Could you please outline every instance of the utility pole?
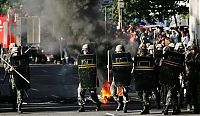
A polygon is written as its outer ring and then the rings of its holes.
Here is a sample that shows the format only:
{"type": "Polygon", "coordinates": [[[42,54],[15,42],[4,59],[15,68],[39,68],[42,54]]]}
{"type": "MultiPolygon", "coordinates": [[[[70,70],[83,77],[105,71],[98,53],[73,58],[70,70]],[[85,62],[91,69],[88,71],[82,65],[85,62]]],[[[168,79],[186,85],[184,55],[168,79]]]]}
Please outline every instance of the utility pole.
{"type": "Polygon", "coordinates": [[[118,0],[118,17],[119,15],[118,22],[118,29],[122,29],[123,25],[123,13],[124,5],[124,1],[122,0],[118,0]]]}
{"type": "Polygon", "coordinates": [[[107,38],[107,6],[105,4],[104,8],[105,6],[105,38],[107,38]]]}

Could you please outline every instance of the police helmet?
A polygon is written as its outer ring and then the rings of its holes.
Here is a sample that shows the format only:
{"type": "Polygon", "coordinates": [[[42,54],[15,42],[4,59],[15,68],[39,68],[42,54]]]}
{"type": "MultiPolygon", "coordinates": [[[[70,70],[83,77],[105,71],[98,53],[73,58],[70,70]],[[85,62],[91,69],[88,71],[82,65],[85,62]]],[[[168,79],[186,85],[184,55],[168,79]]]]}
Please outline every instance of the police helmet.
{"type": "Polygon", "coordinates": [[[156,47],[157,50],[162,50],[162,45],[161,44],[157,44],[156,47]]]}
{"type": "Polygon", "coordinates": [[[145,49],[146,47],[147,46],[143,43],[142,42],[139,46],[140,49],[145,49]]]}
{"type": "Polygon", "coordinates": [[[153,44],[152,46],[151,44],[148,48],[148,50],[153,50],[154,48],[153,44]]]}
{"type": "Polygon", "coordinates": [[[148,48],[151,44],[152,43],[146,43],[146,47],[148,48]]]}
{"type": "Polygon", "coordinates": [[[180,42],[178,44],[177,42],[174,49],[176,50],[185,48],[184,47],[183,44],[180,42]]]}
{"type": "Polygon", "coordinates": [[[11,52],[12,53],[18,53],[19,51],[18,47],[12,47],[11,52]]]}
{"type": "Polygon", "coordinates": [[[119,44],[118,46],[117,44],[115,51],[118,52],[124,52],[125,50],[124,46],[119,44]]]}
{"type": "Polygon", "coordinates": [[[185,48],[183,47],[185,46],[181,43],[178,48],[181,49],[185,48]]]}
{"type": "Polygon", "coordinates": [[[89,51],[89,45],[88,44],[84,44],[82,47],[82,50],[88,49],[89,51]]]}
{"type": "Polygon", "coordinates": [[[170,43],[168,46],[172,48],[176,47],[175,46],[175,44],[174,43],[170,43]]]}

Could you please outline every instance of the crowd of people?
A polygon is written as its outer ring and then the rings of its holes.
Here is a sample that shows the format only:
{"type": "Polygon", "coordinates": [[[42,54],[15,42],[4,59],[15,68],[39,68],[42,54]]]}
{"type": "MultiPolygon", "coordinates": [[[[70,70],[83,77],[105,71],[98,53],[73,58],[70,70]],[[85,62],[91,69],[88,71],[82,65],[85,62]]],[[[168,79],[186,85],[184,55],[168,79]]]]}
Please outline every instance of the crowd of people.
{"type": "Polygon", "coordinates": [[[198,41],[190,40],[190,37],[188,27],[165,28],[157,26],[152,28],[147,26],[136,26],[134,27],[130,25],[127,29],[117,30],[115,34],[116,38],[123,39],[127,39],[133,46],[138,44],[138,48],[135,57],[153,57],[155,61],[155,68],[158,81],[157,88],[151,91],[139,91],[138,94],[143,102],[144,108],[140,114],[149,114],[150,106],[150,102],[149,98],[151,95],[151,93],[155,93],[157,105],[159,109],[162,102],[163,108],[162,114],[167,115],[169,108],[172,108],[172,114],[179,114],[182,107],[187,107],[187,111],[193,109],[193,113],[199,113],[199,105],[198,107],[199,99],[199,95],[198,91],[199,83],[199,72],[198,67],[200,62],[199,54],[198,41]],[[163,65],[162,64],[164,60],[170,60],[167,58],[171,57],[168,51],[176,52],[177,56],[172,57],[178,57],[178,53],[182,54],[184,57],[183,59],[184,61],[180,70],[178,69],[172,68],[169,70],[166,69],[164,75],[159,73],[163,73],[161,69],[163,65]],[[168,81],[173,81],[178,82],[171,85],[160,82],[159,78],[164,78],[165,74],[172,78],[176,78],[176,80],[165,80],[168,81]],[[174,72],[179,72],[175,75],[174,72]]]}

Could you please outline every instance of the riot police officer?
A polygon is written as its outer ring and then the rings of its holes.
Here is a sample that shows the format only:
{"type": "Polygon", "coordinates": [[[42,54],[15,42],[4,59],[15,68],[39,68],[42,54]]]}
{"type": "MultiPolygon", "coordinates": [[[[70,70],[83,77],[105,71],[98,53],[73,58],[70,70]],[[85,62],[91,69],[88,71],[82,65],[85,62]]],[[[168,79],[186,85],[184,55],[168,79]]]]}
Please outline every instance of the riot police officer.
{"type": "Polygon", "coordinates": [[[186,100],[187,104],[191,104],[194,105],[194,109],[193,113],[197,114],[198,112],[199,114],[199,103],[198,105],[199,99],[198,100],[199,96],[198,90],[199,82],[199,73],[200,69],[199,71],[200,61],[200,55],[197,49],[197,46],[193,44],[190,48],[190,52],[189,53],[186,57],[186,65],[188,69],[187,79],[186,96],[186,100]]]}
{"type": "MultiPolygon", "coordinates": [[[[132,70],[132,66],[131,66],[124,67],[126,68],[127,68],[126,70],[128,75],[124,74],[123,76],[128,76],[126,77],[120,77],[123,75],[118,73],[122,73],[117,69],[119,67],[115,66],[115,64],[116,62],[116,65],[122,61],[124,60],[121,57],[121,56],[118,57],[119,54],[126,55],[123,57],[127,57],[125,59],[127,58],[129,62],[131,59],[131,57],[129,53],[125,53],[125,49],[123,45],[117,45],[115,49],[115,52],[117,52],[112,55],[112,66],[113,78],[110,88],[111,93],[114,99],[117,103],[118,105],[116,109],[116,111],[119,111],[123,109],[124,113],[128,112],[127,111],[127,104],[129,100],[128,96],[128,92],[130,83],[130,77],[129,72],[131,75],[131,71],[130,69],[129,71],[130,67],[131,67],[132,70]],[[120,99],[119,93],[119,88],[123,89],[122,90],[122,97],[124,98],[120,99]],[[120,82],[123,81],[125,80],[120,80],[120,78],[125,78],[127,82],[120,82]],[[125,83],[127,84],[124,84],[125,83]]],[[[122,71],[124,69],[120,70],[122,71]]],[[[132,63],[130,64],[132,65],[132,63]]],[[[121,69],[122,68],[123,68],[122,66],[121,69]]]]}
{"type": "Polygon", "coordinates": [[[161,98],[160,94],[160,90],[159,77],[157,75],[160,70],[159,64],[156,63],[160,61],[156,61],[158,60],[157,57],[158,59],[157,55],[158,57],[157,53],[155,56],[154,50],[155,52],[154,47],[154,45],[150,45],[148,48],[148,53],[150,54],[147,54],[147,57],[151,57],[155,59],[156,59],[155,62],[155,77],[156,75],[155,80],[156,87],[153,91],[155,95],[156,99],[157,108],[160,109],[161,106],[160,105],[161,98]]]}
{"type": "Polygon", "coordinates": [[[149,54],[145,55],[146,54],[139,54],[137,58],[136,56],[134,59],[134,74],[136,90],[137,91],[140,98],[143,103],[143,109],[140,114],[149,114],[150,106],[150,97],[152,92],[154,92],[156,97],[156,102],[159,108],[160,106],[160,97],[158,89],[157,91],[158,83],[158,78],[156,78],[155,73],[156,71],[154,57],[154,45],[150,45],[147,49],[149,54]],[[147,62],[143,64],[141,62],[147,62]]]}
{"type": "MultiPolygon", "coordinates": [[[[87,68],[90,67],[90,63],[92,66],[91,62],[92,63],[91,60],[87,60],[87,58],[84,59],[84,56],[85,57],[89,56],[91,54],[93,61],[96,59],[96,56],[97,55],[94,55],[90,49],[89,45],[88,44],[84,44],[82,47],[82,51],[80,52],[82,52],[81,57],[79,55],[78,60],[79,60],[78,63],[80,65],[79,70],[79,78],[78,95],[78,104],[80,105],[80,109],[79,107],[78,112],[85,112],[85,107],[84,109],[85,101],[85,97],[84,97],[86,90],[89,90],[89,92],[91,96],[92,101],[96,104],[96,111],[99,111],[101,103],[100,102],[98,99],[96,92],[96,80],[92,81],[90,80],[96,79],[96,73],[95,74],[91,74],[91,72],[88,72],[89,76],[87,75],[85,75],[89,77],[85,77],[84,73],[86,73],[84,68],[83,67],[83,71],[81,71],[83,65],[87,65],[87,68]],[[82,77],[83,76],[84,78],[91,78],[87,80],[83,80],[82,77]],[[92,84],[92,86],[88,86],[88,84],[92,84]],[[83,82],[88,81],[85,83],[83,82]],[[95,58],[93,58],[94,56],[95,56],[95,58]],[[81,58],[82,58],[83,58],[82,60],[81,58]]],[[[92,71],[96,72],[96,69],[96,68],[92,71]]],[[[96,65],[94,62],[93,64],[96,65]]]]}
{"type": "MultiPolygon", "coordinates": [[[[169,78],[173,78],[174,79],[172,83],[172,85],[170,81],[170,84],[167,83],[167,85],[164,81],[165,84],[162,84],[161,88],[162,90],[162,97],[164,106],[163,113],[164,115],[168,115],[168,111],[171,104],[172,106],[172,112],[173,110],[172,114],[175,115],[181,112],[178,102],[178,92],[180,88],[180,84],[179,81],[178,76],[180,73],[182,71],[178,72],[180,71],[176,71],[176,74],[169,75],[168,73],[167,77],[169,78]],[[179,74],[177,73],[179,72],[179,74]]],[[[170,51],[174,52],[174,47],[175,47],[174,43],[171,43],[163,49],[164,60],[165,59],[167,59],[170,51]]],[[[160,78],[161,79],[163,75],[161,74],[160,78]]],[[[161,69],[162,71],[160,72],[162,73],[163,70],[161,69]]],[[[169,80],[171,81],[173,80],[169,80]]],[[[162,81],[161,83],[163,83],[162,81]]]]}
{"type": "MultiPolygon", "coordinates": [[[[180,82],[180,89],[178,95],[178,103],[180,107],[183,107],[184,95],[185,81],[186,76],[186,72],[185,61],[184,63],[183,72],[181,72],[179,76],[180,82]]],[[[183,43],[179,42],[180,43],[177,43],[175,47],[175,51],[180,53],[185,54],[185,49],[183,43]]]]}
{"type": "Polygon", "coordinates": [[[9,78],[9,83],[12,100],[13,108],[14,111],[16,111],[16,106],[19,113],[22,113],[22,108],[21,110],[24,94],[26,91],[26,90],[30,88],[30,78],[29,65],[28,56],[26,55],[22,55],[20,52],[20,48],[15,44],[11,43],[9,47],[9,53],[6,57],[6,61],[8,62],[4,63],[4,65],[5,69],[8,74],[9,78]]]}
{"type": "MultiPolygon", "coordinates": [[[[151,94],[151,91],[142,90],[137,92],[138,94],[138,95],[143,103],[143,109],[140,114],[149,114],[150,112],[149,113],[150,107],[150,98],[149,98],[151,94]]],[[[152,47],[154,46],[150,45],[146,50],[146,46],[144,46],[140,48],[139,48],[138,52],[139,51],[137,56],[140,57],[146,57],[146,56],[154,58],[153,57],[153,49],[152,47]]]]}

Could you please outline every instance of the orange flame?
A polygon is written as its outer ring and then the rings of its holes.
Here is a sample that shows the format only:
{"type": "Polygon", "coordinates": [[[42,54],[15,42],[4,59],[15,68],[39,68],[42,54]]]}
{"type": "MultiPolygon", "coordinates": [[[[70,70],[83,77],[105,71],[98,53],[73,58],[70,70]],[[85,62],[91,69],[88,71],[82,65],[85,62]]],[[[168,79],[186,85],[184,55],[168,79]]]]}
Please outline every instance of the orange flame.
{"type": "Polygon", "coordinates": [[[110,81],[109,83],[108,81],[104,83],[102,87],[101,94],[101,100],[100,101],[105,104],[109,102],[108,101],[112,96],[110,90],[110,81]]]}
{"type": "MultiPolygon", "coordinates": [[[[103,84],[101,92],[101,97],[100,101],[105,104],[109,102],[108,101],[112,96],[111,92],[110,91],[110,82],[107,81],[103,84]]],[[[123,96],[123,91],[122,87],[119,87],[118,90],[118,94],[119,96],[123,96]]]]}

